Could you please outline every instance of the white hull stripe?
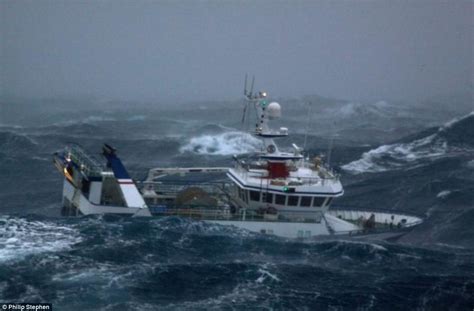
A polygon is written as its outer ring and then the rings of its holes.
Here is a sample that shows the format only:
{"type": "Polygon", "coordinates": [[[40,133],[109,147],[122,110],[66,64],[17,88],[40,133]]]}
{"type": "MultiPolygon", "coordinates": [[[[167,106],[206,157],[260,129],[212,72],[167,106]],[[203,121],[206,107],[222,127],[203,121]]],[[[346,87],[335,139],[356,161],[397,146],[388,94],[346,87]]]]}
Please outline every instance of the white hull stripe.
{"type": "Polygon", "coordinates": [[[134,184],[133,180],[131,179],[117,179],[118,183],[121,184],[134,184]]]}

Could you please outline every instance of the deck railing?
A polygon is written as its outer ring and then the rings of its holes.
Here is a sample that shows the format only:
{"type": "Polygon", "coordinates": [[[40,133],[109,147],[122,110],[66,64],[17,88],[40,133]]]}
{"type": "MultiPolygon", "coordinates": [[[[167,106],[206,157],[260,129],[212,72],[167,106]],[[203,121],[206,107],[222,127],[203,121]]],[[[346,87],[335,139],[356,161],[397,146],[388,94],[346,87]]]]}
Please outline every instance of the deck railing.
{"type": "Polygon", "coordinates": [[[85,152],[79,145],[74,144],[70,144],[65,147],[65,155],[71,158],[72,161],[79,165],[82,171],[88,176],[100,176],[102,171],[103,171],[103,167],[100,162],[90,155],[85,152]]]}
{"type": "Polygon", "coordinates": [[[231,184],[229,181],[186,181],[166,180],[161,181],[152,181],[154,182],[147,181],[137,182],[137,184],[142,186],[146,188],[147,186],[151,188],[158,195],[175,195],[184,190],[190,187],[196,186],[203,190],[207,193],[211,195],[216,194],[223,194],[226,190],[231,184]]]}
{"type": "MultiPolygon", "coordinates": [[[[322,166],[318,170],[318,177],[297,177],[297,178],[301,185],[313,185],[320,184],[324,185],[326,182],[330,182],[339,181],[339,175],[335,173],[332,169],[322,166]]],[[[259,178],[267,178],[266,166],[257,166],[243,162],[239,161],[234,161],[234,168],[238,173],[242,174],[245,178],[253,175],[259,178]],[[263,170],[265,171],[256,171],[259,169],[263,170]]],[[[274,179],[275,181],[279,181],[278,179],[274,179]]]]}
{"type": "Polygon", "coordinates": [[[272,214],[258,213],[254,210],[242,210],[232,213],[231,207],[225,206],[214,208],[199,206],[175,206],[160,205],[156,206],[148,206],[153,215],[166,216],[172,216],[187,217],[199,220],[216,220],[239,221],[279,222],[298,223],[320,223],[323,215],[320,213],[296,212],[291,212],[291,218],[286,213],[272,214]]]}

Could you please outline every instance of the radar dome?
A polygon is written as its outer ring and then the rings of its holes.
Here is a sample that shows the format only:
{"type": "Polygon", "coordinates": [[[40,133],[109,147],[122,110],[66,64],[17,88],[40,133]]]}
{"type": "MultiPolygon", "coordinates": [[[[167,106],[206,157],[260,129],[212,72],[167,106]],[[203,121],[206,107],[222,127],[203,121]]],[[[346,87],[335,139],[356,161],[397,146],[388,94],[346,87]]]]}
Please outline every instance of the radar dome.
{"type": "Polygon", "coordinates": [[[281,106],[276,102],[272,102],[268,105],[267,110],[268,118],[271,119],[277,119],[281,117],[281,106]]]}

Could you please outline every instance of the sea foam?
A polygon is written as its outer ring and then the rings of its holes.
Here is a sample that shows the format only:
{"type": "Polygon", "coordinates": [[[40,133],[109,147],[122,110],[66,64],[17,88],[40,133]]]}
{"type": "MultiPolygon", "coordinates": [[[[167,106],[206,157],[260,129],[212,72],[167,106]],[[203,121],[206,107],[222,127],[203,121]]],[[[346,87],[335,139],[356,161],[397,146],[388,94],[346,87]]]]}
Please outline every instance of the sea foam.
{"type": "Polygon", "coordinates": [[[343,169],[355,174],[366,172],[381,172],[389,170],[397,169],[408,163],[423,159],[438,157],[444,155],[447,151],[448,147],[446,141],[434,134],[408,143],[402,143],[387,145],[383,145],[362,154],[361,159],[354,161],[342,166],[343,169]]]}
{"type": "Polygon", "coordinates": [[[180,152],[191,152],[199,154],[212,155],[228,155],[248,153],[259,149],[261,142],[250,134],[237,131],[228,132],[217,134],[207,134],[191,138],[187,144],[180,148],[180,152]]]}
{"type": "Polygon", "coordinates": [[[7,216],[0,217],[0,262],[12,260],[21,259],[29,255],[47,252],[61,251],[67,249],[72,245],[81,241],[78,231],[72,228],[57,225],[57,224],[41,221],[29,221],[23,218],[19,218],[7,216]]]}

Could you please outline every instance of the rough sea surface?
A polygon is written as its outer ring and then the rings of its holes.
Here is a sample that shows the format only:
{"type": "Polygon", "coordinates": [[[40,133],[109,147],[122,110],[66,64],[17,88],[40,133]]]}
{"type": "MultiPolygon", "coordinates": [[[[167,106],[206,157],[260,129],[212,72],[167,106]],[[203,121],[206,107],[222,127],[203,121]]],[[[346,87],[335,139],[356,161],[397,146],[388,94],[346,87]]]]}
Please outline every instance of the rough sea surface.
{"type": "Polygon", "coordinates": [[[252,233],[234,228],[178,218],[133,219],[111,216],[71,218],[60,217],[62,180],[52,163],[51,154],[69,142],[76,142],[99,157],[101,145],[105,142],[115,146],[135,179],[143,179],[148,168],[197,165],[222,166],[229,165],[232,154],[249,152],[260,146],[260,142],[245,132],[253,124],[241,121],[242,103],[212,103],[162,109],[122,107],[111,103],[89,103],[89,108],[75,108],[44,111],[38,108],[27,114],[14,112],[23,110],[20,103],[3,103],[0,130],[0,302],[51,302],[55,310],[370,310],[473,310],[474,304],[474,113],[466,109],[418,107],[406,107],[383,101],[372,103],[328,102],[313,100],[311,118],[307,118],[309,109],[303,102],[282,103],[284,116],[280,122],[290,128],[291,139],[282,139],[281,146],[291,146],[291,141],[305,147],[311,155],[325,154],[340,174],[346,193],[333,205],[397,211],[422,216],[426,221],[396,242],[388,242],[366,239],[321,239],[298,241],[252,233]]]}

